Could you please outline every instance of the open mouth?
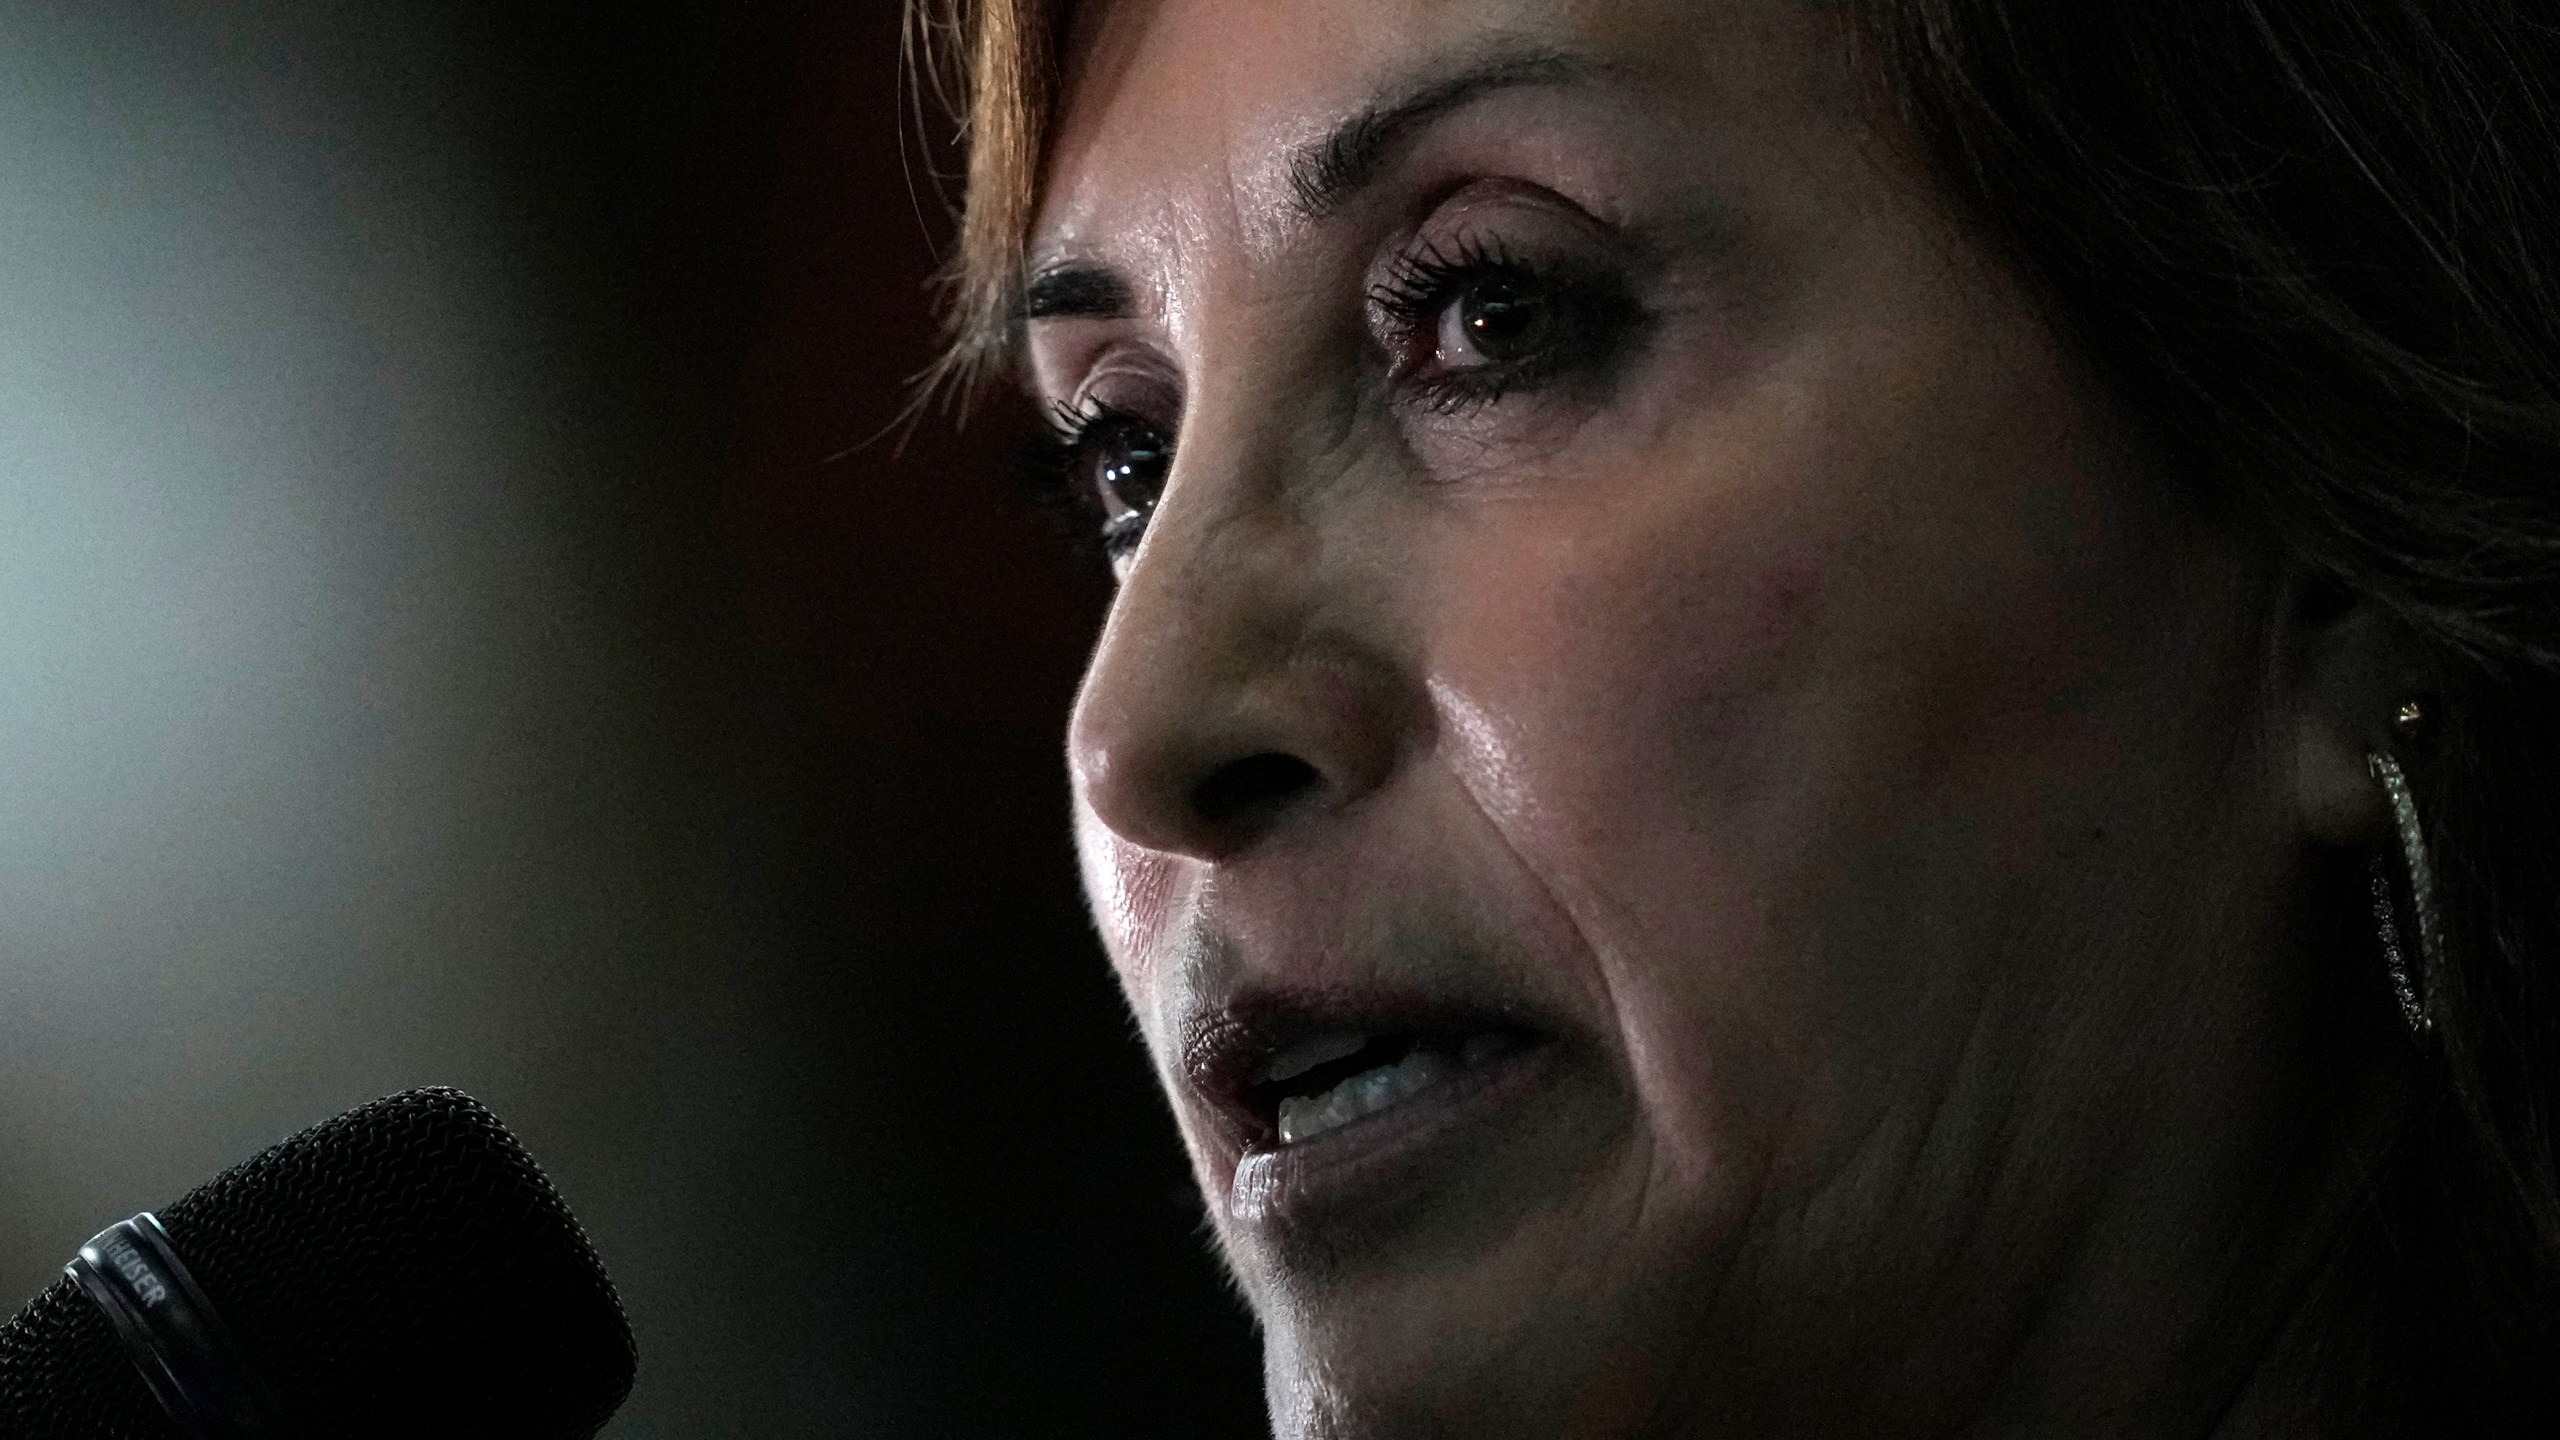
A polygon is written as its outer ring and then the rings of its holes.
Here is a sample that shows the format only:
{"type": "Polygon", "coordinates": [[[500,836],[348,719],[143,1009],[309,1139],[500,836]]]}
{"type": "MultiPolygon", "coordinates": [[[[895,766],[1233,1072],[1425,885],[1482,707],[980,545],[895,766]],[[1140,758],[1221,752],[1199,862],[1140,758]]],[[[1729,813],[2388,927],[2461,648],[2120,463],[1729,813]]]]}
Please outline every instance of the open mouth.
{"type": "Polygon", "coordinates": [[[1536,1042],[1532,1034],[1511,1026],[1457,1024],[1395,1027],[1300,1024],[1281,1026],[1235,1026],[1207,1047],[1209,1062],[1194,1069],[1202,1090],[1245,1129],[1250,1144],[1298,1146],[1381,1115],[1482,1072],[1536,1042]]]}
{"type": "Polygon", "coordinates": [[[1344,1273],[1383,1257],[1423,1229],[1469,1228],[1468,1217],[1504,1213],[1558,1175],[1571,1175],[1621,1122],[1613,1088],[1594,1081],[1567,1028],[1503,997],[1482,1005],[1442,996],[1262,993],[1241,995],[1183,1021],[1178,1064],[1197,1129],[1185,1126],[1212,1180],[1210,1198],[1229,1240],[1302,1277],[1344,1273]]]}

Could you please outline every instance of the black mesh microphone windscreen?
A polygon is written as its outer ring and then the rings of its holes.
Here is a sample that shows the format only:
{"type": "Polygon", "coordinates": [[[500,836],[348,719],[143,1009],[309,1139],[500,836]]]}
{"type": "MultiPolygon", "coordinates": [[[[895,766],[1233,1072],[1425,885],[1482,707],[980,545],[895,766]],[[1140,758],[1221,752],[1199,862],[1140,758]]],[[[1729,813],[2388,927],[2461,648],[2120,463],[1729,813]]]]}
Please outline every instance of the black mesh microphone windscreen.
{"type": "MultiPolygon", "coordinates": [[[[608,1277],[549,1180],[490,1112],[459,1090],[419,1089],[375,1101],[277,1144],[157,1212],[170,1240],[243,1353],[309,1440],[350,1436],[586,1440],[627,1395],[636,1363],[629,1330],[608,1277]]],[[[103,1315],[65,1277],[0,1329],[0,1436],[12,1440],[173,1440],[176,1434],[103,1315]]]]}

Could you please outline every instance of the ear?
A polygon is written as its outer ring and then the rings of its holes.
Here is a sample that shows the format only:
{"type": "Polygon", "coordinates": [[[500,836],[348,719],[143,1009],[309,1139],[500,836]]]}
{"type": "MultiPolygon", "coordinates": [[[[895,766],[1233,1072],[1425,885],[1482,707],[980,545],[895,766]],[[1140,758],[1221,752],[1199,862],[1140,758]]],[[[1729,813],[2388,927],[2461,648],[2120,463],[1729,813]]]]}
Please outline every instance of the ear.
{"type": "Polygon", "coordinates": [[[2277,642],[2280,695],[2279,753],[2290,752],[2292,802],[2303,835],[2314,843],[2341,846],[2378,844],[2390,833],[2387,799],[2368,765],[2371,753],[2389,752],[2396,738],[2395,718],[2401,706],[2428,689],[2418,650],[2406,628],[2370,600],[2345,592],[2336,582],[2298,569],[2282,587],[2277,642]]]}

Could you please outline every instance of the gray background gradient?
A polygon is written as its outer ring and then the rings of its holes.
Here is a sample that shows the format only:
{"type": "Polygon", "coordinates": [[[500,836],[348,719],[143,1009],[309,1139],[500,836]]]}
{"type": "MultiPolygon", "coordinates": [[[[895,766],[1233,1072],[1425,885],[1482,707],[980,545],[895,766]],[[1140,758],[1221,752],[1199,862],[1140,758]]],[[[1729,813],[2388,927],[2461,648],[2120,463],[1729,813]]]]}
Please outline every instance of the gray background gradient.
{"type": "Polygon", "coordinates": [[[332,1112],[416,1083],[461,1084],[499,1111],[554,1174],[621,1284],[645,1357],[619,1436],[1245,1435],[1259,1430],[1250,1332],[1204,1255],[1177,1151],[1072,893],[1055,735],[1100,595],[1001,484],[996,420],[868,449],[925,349],[924,275],[938,210],[912,201],[895,136],[895,11],[889,4],[581,5],[0,0],[0,1309],[34,1294],[85,1236],[332,1112]],[[748,1244],[798,1229],[800,1265],[751,1269],[748,1244]]]}

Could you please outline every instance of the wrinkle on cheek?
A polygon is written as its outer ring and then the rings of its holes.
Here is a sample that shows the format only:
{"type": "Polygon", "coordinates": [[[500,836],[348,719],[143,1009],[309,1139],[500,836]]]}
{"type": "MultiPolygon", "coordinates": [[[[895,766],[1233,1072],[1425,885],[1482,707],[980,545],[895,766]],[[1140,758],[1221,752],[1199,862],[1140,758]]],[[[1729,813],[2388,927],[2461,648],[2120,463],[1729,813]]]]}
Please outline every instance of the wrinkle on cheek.
{"type": "Polygon", "coordinates": [[[1590,898],[1559,892],[1557,875],[1537,861],[1542,841],[1554,828],[1518,755],[1523,739],[1517,726],[1440,677],[1426,681],[1426,689],[1447,745],[1446,760],[1463,790],[1517,864],[1530,875],[1579,939],[1580,953],[1590,961],[1573,980],[1588,989],[1596,1014],[1609,1016],[1630,1052],[1642,1039],[1621,1008],[1622,1001],[1589,923],[1590,898]]]}
{"type": "Polygon", "coordinates": [[[1505,835],[1534,826],[1538,816],[1535,798],[1513,757],[1514,740],[1507,725],[1487,709],[1440,678],[1432,678],[1426,688],[1451,748],[1450,759],[1461,781],[1494,826],[1505,835]]]}
{"type": "Polygon", "coordinates": [[[1628,1072],[1643,1109],[1652,1118],[1653,1160],[1659,1193],[1675,1195],[1755,1189],[1753,1180],[1734,1172],[1786,1108],[1786,1083],[1766,1044],[1773,1016],[1752,1017],[1755,997],[1769,985],[1770,936],[1749,896],[1730,876],[1698,875],[1692,919],[1634,952],[1651,961],[1627,964],[1610,984],[1626,1011],[1624,1034],[1628,1072]]]}
{"type": "Polygon", "coordinates": [[[1505,658],[1496,686],[1537,677],[1506,700],[1444,674],[1429,686],[1453,771],[1582,932],[1592,965],[1584,982],[1611,1020],[1648,1133],[1652,1174],[1647,1205],[1714,1192],[1712,1229],[1739,1224],[1766,1188],[1804,1182],[1838,1109],[1830,1097],[1832,976],[1772,911],[1765,872],[1805,837],[1764,832],[1743,817],[1763,815],[1766,729],[1802,691],[1808,642],[1825,626],[1842,540],[1827,534],[1762,545],[1745,539],[1763,531],[1720,509],[1721,524],[1644,528],[1636,553],[1608,543],[1558,548],[1550,534],[1500,574],[1537,577],[1452,609],[1481,617],[1457,652],[1505,658]],[[1522,653],[1555,656],[1552,665],[1522,666],[1522,653]],[[1695,543],[1664,543],[1667,533],[1696,534],[1695,543]]]}
{"type": "MultiPolygon", "coordinates": [[[[1587,920],[1606,899],[1558,894],[1555,877],[1532,857],[1549,818],[1519,754],[1523,739],[1517,727],[1442,679],[1428,686],[1449,745],[1449,762],[1480,811],[1581,933],[1592,965],[1579,979],[1592,988],[1599,1013],[1611,1017],[1640,1107],[1650,1117],[1656,1159],[1669,1193],[1691,1193],[1714,1177],[1721,1159],[1712,1137],[1731,1130],[1729,1110],[1768,1099],[1738,1092],[1768,1088],[1771,1066],[1719,1065],[1716,1037],[1680,1021],[1714,1015],[1717,993],[1749,993],[1751,976],[1729,973],[1765,948],[1770,939],[1744,886],[1720,865],[1698,864],[1676,878],[1689,900],[1670,906],[1675,919],[1619,917],[1631,923],[1632,949],[1614,958],[1604,936],[1595,936],[1587,920]],[[1689,965],[1629,963],[1629,957],[1690,956],[1689,965]]],[[[1738,1037],[1726,1032],[1721,1043],[1738,1044],[1738,1037]]]]}

